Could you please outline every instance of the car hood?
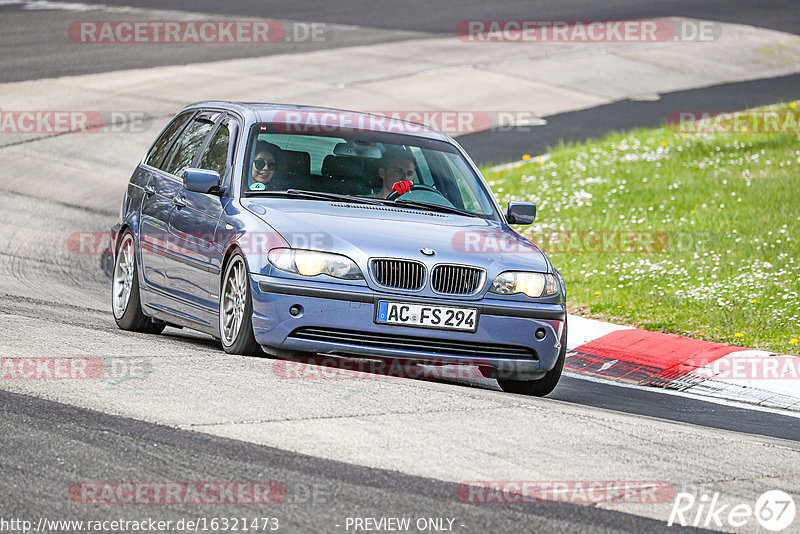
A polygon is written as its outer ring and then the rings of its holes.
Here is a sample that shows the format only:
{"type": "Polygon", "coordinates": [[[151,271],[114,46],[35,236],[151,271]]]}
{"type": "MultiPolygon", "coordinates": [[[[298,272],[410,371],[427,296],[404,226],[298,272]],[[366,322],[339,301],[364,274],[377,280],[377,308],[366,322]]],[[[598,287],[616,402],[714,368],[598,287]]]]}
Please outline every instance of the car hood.
{"type": "Polygon", "coordinates": [[[431,265],[437,263],[458,263],[486,268],[490,274],[512,269],[551,272],[549,263],[543,252],[533,243],[497,222],[466,216],[388,206],[295,199],[274,199],[243,199],[242,206],[265,222],[293,247],[335,252],[348,255],[363,267],[369,258],[380,257],[405,258],[418,260],[431,265]],[[431,249],[436,253],[432,256],[426,256],[420,249],[431,249]]]}

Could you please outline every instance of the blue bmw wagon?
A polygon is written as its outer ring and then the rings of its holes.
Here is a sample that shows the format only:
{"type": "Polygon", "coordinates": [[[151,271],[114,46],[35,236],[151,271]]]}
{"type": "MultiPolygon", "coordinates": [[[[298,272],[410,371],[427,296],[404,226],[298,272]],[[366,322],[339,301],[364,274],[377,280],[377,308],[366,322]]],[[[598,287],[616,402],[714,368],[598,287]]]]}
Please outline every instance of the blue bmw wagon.
{"type": "Polygon", "coordinates": [[[204,101],[185,108],[165,127],[134,171],[122,203],[119,223],[113,229],[112,309],[117,324],[121,329],[159,334],[166,326],[191,328],[215,336],[227,353],[293,357],[323,353],[358,358],[403,360],[428,365],[471,365],[497,381],[504,391],[541,396],[551,392],[561,376],[566,350],[566,299],[563,279],[543,252],[509,225],[532,224],[537,211],[533,203],[512,200],[504,214],[475,164],[452,138],[426,126],[369,114],[313,107],[204,101]]]}

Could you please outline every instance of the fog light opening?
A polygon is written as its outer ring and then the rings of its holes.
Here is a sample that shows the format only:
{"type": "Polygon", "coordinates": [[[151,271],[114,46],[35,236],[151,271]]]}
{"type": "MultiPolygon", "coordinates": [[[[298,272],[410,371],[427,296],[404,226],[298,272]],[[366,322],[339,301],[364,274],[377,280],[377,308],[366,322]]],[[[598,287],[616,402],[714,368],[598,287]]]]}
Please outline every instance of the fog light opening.
{"type": "Polygon", "coordinates": [[[535,336],[537,340],[541,340],[545,338],[546,337],[546,333],[545,329],[541,328],[540,328],[536,330],[535,335],[535,336]]]}
{"type": "Polygon", "coordinates": [[[289,313],[294,317],[298,317],[302,316],[303,312],[303,308],[301,305],[295,304],[296,305],[292,305],[289,309],[289,313]]]}

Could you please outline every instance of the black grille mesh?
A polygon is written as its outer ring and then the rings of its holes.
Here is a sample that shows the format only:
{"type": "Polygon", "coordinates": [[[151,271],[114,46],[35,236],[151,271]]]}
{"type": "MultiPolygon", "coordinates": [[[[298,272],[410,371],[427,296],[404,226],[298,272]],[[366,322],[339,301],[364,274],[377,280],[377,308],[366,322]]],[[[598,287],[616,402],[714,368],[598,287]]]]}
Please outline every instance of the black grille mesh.
{"type": "Polygon", "coordinates": [[[431,283],[433,290],[439,293],[457,295],[469,295],[474,293],[480,288],[483,278],[483,271],[477,268],[464,266],[452,265],[439,265],[434,268],[431,278],[431,283]]]}
{"type": "Polygon", "coordinates": [[[423,264],[411,261],[394,259],[372,259],[372,272],[377,283],[385,287],[404,290],[418,290],[422,288],[425,280],[425,268],[423,264]]]}

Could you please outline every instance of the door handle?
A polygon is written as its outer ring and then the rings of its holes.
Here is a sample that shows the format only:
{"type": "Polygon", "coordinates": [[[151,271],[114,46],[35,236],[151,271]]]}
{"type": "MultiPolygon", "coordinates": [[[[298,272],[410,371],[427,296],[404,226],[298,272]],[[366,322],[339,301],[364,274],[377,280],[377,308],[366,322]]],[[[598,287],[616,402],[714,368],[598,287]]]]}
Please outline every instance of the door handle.
{"type": "Polygon", "coordinates": [[[173,204],[179,208],[185,207],[186,206],[186,202],[183,196],[177,196],[173,198],[173,204]]]}
{"type": "Polygon", "coordinates": [[[150,185],[148,185],[144,187],[144,190],[147,195],[150,195],[155,194],[155,190],[154,186],[150,185]]]}

